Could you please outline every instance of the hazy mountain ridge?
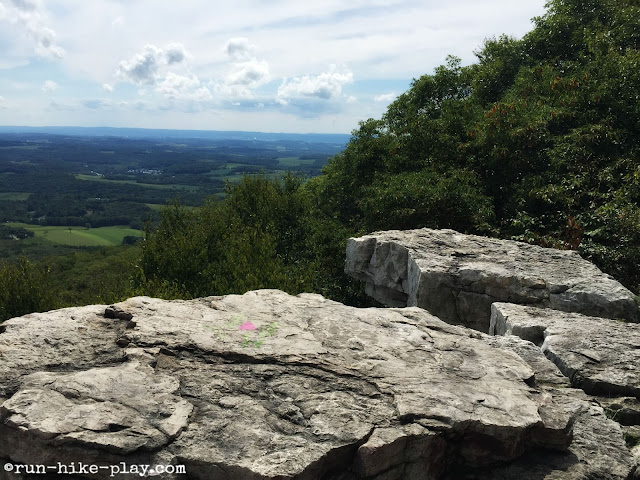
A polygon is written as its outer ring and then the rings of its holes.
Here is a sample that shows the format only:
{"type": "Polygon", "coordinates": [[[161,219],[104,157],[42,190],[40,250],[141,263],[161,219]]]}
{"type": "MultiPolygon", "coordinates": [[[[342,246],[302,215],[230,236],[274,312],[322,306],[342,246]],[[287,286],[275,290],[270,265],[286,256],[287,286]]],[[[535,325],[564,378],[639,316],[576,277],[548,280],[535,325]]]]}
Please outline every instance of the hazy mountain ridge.
{"type": "Polygon", "coordinates": [[[198,139],[221,140],[256,140],[274,142],[285,140],[337,144],[346,145],[350,138],[349,134],[290,133],[277,133],[230,131],[198,130],[151,129],[139,128],[103,127],[53,126],[32,127],[28,126],[0,126],[0,133],[16,133],[25,134],[36,133],[75,136],[108,136],[128,138],[153,139],[198,139]]]}

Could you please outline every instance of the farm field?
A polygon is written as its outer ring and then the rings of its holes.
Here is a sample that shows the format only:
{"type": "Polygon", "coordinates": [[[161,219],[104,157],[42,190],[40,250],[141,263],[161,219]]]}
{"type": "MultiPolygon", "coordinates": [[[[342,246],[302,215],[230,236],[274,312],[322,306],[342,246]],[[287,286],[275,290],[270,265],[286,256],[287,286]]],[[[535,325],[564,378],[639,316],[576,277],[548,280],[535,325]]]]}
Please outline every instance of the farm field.
{"type": "Polygon", "coordinates": [[[310,166],[314,164],[315,160],[311,159],[301,159],[298,157],[281,157],[277,159],[279,167],[290,168],[298,167],[303,166],[310,166]]]}
{"type": "Polygon", "coordinates": [[[0,201],[26,201],[32,193],[22,192],[0,192],[0,201]]]}
{"type": "Polygon", "coordinates": [[[121,245],[122,241],[125,236],[135,236],[142,237],[143,232],[124,226],[114,226],[94,228],[87,229],[83,227],[63,226],[39,226],[12,222],[7,224],[8,226],[23,228],[34,232],[36,239],[42,239],[56,244],[74,247],[88,247],[111,246],[121,245]]]}
{"type": "Polygon", "coordinates": [[[74,178],[80,180],[94,181],[115,184],[123,184],[134,185],[146,188],[152,188],[170,190],[176,190],[195,191],[199,190],[199,187],[191,185],[171,184],[157,184],[143,183],[132,180],[118,180],[106,179],[100,176],[83,174],[76,174],[74,178]]]}

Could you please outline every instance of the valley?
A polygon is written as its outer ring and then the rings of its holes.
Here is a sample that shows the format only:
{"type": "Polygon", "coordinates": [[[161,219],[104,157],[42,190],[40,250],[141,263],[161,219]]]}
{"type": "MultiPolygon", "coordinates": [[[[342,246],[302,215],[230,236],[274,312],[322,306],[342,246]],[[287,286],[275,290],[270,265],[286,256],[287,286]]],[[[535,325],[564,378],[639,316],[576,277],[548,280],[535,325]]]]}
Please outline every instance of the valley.
{"type": "Polygon", "coordinates": [[[158,222],[162,206],[177,199],[186,207],[202,205],[207,198],[223,199],[227,185],[237,183],[246,175],[262,174],[270,178],[277,178],[288,172],[308,178],[318,175],[328,158],[341,151],[349,139],[349,135],[305,135],[129,129],[34,128],[2,127],[0,131],[0,257],[9,260],[22,256],[33,259],[62,254],[81,248],[102,247],[133,243],[143,235],[144,224],[158,222]],[[32,232],[17,236],[16,231],[32,232]]]}

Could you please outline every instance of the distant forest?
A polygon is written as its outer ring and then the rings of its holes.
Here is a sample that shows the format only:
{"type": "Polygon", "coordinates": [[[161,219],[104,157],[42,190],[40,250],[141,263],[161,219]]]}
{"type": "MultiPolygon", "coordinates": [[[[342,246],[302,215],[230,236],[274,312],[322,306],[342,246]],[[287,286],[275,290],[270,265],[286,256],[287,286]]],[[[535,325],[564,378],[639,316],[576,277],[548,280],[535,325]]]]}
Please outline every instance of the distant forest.
{"type": "MultiPolygon", "coordinates": [[[[247,140],[192,138],[164,137],[160,139],[87,136],[82,137],[35,133],[0,133],[0,222],[22,222],[42,225],[99,227],[128,224],[131,228],[143,229],[144,220],[157,218],[157,208],[177,196],[184,205],[201,205],[208,196],[224,195],[225,181],[235,182],[248,174],[280,175],[288,170],[307,177],[318,175],[330,156],[344,148],[344,143],[333,143],[338,136],[328,136],[325,143],[316,143],[300,140],[287,140],[291,135],[271,135],[275,140],[247,140]]],[[[150,136],[149,130],[133,130],[150,136]]]]}

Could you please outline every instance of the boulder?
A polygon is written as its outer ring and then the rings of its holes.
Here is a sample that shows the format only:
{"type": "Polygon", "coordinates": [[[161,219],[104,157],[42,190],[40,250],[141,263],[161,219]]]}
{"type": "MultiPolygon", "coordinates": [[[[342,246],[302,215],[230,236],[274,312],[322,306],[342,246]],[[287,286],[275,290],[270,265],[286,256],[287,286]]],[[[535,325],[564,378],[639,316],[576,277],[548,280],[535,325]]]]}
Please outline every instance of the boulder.
{"type": "Polygon", "coordinates": [[[640,325],[577,314],[504,303],[495,303],[492,307],[490,332],[497,335],[515,335],[538,344],[543,352],[575,386],[590,394],[606,397],[635,397],[631,399],[621,399],[617,402],[608,402],[608,407],[620,411],[620,415],[629,418],[638,418],[638,402],[633,399],[640,397],[640,325]]]}
{"type": "Polygon", "coordinates": [[[491,303],[506,302],[531,305],[601,317],[638,321],[638,307],[631,292],[591,263],[581,258],[577,252],[549,249],[518,242],[461,234],[452,230],[433,230],[424,228],[418,230],[378,232],[348,241],[345,271],[353,277],[366,282],[367,293],[385,305],[394,307],[417,306],[425,309],[449,323],[464,325],[488,333],[491,303]]]}
{"type": "MultiPolygon", "coordinates": [[[[496,338],[499,343],[511,344],[516,336],[528,343],[535,342],[541,355],[545,355],[572,385],[591,395],[590,399],[610,418],[609,423],[615,422],[622,427],[623,437],[633,453],[631,462],[636,470],[635,478],[640,478],[640,450],[638,446],[640,435],[640,325],[621,322],[616,320],[586,316],[579,314],[505,303],[494,303],[491,308],[490,334],[506,336],[496,338]]],[[[618,433],[612,436],[604,430],[603,422],[579,429],[582,422],[578,419],[574,428],[586,451],[601,452],[604,438],[619,438],[618,433]]],[[[607,463],[617,455],[615,449],[606,454],[607,462],[591,459],[592,466],[596,464],[604,466],[604,471],[614,472],[614,466],[607,467],[607,463]]],[[[596,478],[610,478],[604,474],[596,478]]],[[[580,444],[575,441],[572,448],[580,444]]],[[[512,474],[516,475],[516,471],[508,470],[512,474]]]]}
{"type": "Polygon", "coordinates": [[[573,427],[573,441],[566,452],[543,450],[535,450],[506,465],[477,469],[472,472],[457,472],[447,480],[510,480],[514,479],[527,480],[580,480],[588,479],[611,480],[626,477],[640,466],[639,459],[634,457],[634,452],[629,450],[624,438],[629,438],[629,433],[616,421],[609,419],[601,398],[596,399],[587,395],[581,390],[572,388],[569,379],[563,375],[556,365],[547,359],[541,349],[531,342],[512,335],[507,336],[483,337],[491,346],[512,351],[522,358],[535,372],[536,386],[557,403],[565,405],[565,409],[575,412],[573,427]]]}
{"type": "Polygon", "coordinates": [[[356,309],[308,293],[294,297],[273,289],[187,301],[166,301],[139,296],[116,305],[73,308],[15,318],[3,323],[0,343],[0,463],[12,464],[13,473],[2,472],[3,479],[56,478],[52,475],[28,475],[24,465],[97,465],[100,470],[94,474],[76,473],[75,478],[131,478],[132,467],[168,465],[178,472],[159,476],[177,479],[323,479],[328,480],[473,478],[474,472],[489,472],[525,464],[544,473],[521,477],[529,479],[557,478],[564,471],[582,471],[591,478],[623,479],[631,473],[630,452],[620,448],[622,434],[608,423],[600,408],[570,393],[550,363],[545,364],[529,343],[512,337],[503,340],[443,322],[422,309],[356,309]],[[585,443],[610,457],[608,477],[603,477],[580,445],[585,443]],[[589,441],[582,429],[602,432],[589,441]],[[129,470],[114,472],[112,467],[125,465],[129,470]]]}

